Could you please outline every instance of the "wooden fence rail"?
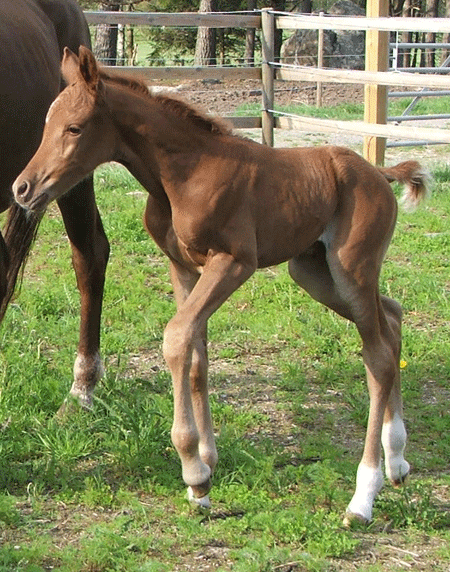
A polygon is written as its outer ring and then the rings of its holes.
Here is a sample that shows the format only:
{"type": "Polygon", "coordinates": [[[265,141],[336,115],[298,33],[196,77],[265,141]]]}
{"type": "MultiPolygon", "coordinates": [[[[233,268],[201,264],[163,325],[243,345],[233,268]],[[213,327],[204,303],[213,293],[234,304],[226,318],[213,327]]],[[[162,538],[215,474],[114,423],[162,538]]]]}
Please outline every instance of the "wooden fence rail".
{"type": "MultiPolygon", "coordinates": [[[[316,132],[351,132],[378,139],[391,138],[450,143],[450,138],[444,129],[399,126],[358,121],[338,121],[298,117],[279,113],[274,110],[274,79],[304,82],[359,83],[369,86],[393,86],[446,89],[450,88],[450,80],[447,76],[404,72],[321,69],[310,67],[283,65],[274,61],[274,29],[300,30],[304,29],[325,30],[404,31],[421,31],[441,33],[450,33],[450,18],[381,18],[319,16],[281,13],[269,9],[258,12],[250,13],[181,13],[175,14],[161,13],[85,12],[88,22],[93,25],[102,23],[149,26],[193,27],[202,26],[221,28],[255,28],[261,30],[262,56],[262,67],[120,67],[129,73],[137,75],[149,82],[178,79],[255,79],[261,81],[262,97],[262,117],[234,117],[228,118],[236,128],[262,127],[263,142],[273,145],[273,128],[289,129],[293,128],[316,132]]],[[[370,57],[370,46],[367,47],[366,58],[370,57]]],[[[377,102],[381,107],[385,102],[377,102]]]]}

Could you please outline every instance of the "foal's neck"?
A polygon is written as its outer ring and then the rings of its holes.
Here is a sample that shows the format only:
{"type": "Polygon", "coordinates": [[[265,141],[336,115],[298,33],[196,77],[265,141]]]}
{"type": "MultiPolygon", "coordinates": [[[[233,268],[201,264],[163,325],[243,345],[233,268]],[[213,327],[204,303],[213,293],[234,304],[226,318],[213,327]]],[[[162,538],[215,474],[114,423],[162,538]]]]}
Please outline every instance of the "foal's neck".
{"type": "Polygon", "coordinates": [[[207,140],[214,136],[228,133],[228,129],[220,123],[210,119],[194,108],[176,99],[143,91],[142,86],[138,83],[136,88],[119,83],[111,83],[108,99],[115,121],[120,130],[130,138],[135,134],[136,138],[145,139],[147,153],[150,145],[157,152],[188,152],[209,143],[207,140]]]}

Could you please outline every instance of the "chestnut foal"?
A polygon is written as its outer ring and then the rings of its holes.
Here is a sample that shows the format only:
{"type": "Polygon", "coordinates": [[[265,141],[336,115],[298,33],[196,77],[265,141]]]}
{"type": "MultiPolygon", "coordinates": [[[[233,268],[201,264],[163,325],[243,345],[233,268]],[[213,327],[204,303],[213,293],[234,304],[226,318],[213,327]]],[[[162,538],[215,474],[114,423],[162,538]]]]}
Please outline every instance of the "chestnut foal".
{"type": "Polygon", "coordinates": [[[393,232],[398,208],[388,180],[406,183],[405,200],[417,204],[426,193],[425,178],[418,163],[409,160],[391,168],[376,168],[349,149],[331,146],[314,148],[273,149],[231,134],[228,128],[178,100],[150,94],[143,84],[120,75],[108,76],[87,48],[80,48],[79,57],[65,49],[62,71],[68,85],[50,107],[40,148],[14,184],[15,199],[26,209],[38,212],[60,197],[103,162],[116,161],[127,167],[149,193],[144,219],[147,230],[168,257],[178,311],[164,331],[163,353],[174,382],[174,415],[171,437],[181,459],[183,476],[192,501],[208,507],[212,473],[218,460],[208,400],[207,379],[207,320],[256,269],[289,261],[290,276],[313,297],[355,324],[361,337],[370,398],[370,409],[364,450],[357,474],[356,491],[348,507],[346,519],[371,520],[373,502],[382,485],[381,449],[383,445],[387,477],[395,484],[403,482],[410,468],[403,455],[406,434],[402,418],[399,366],[401,338],[401,306],[380,293],[378,283],[380,267],[393,232]]]}

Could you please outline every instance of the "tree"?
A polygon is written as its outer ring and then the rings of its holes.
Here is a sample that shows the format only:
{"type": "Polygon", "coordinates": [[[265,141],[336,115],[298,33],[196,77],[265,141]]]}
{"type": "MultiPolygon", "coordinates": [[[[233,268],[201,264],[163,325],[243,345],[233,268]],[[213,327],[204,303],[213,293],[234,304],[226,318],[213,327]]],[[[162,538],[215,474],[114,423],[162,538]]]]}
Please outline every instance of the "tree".
{"type": "MultiPolygon", "coordinates": [[[[246,30],[245,47],[245,64],[253,66],[254,64],[255,40],[255,28],[250,28],[246,30]]],[[[247,0],[247,10],[251,11],[256,10],[257,0],[247,0]]]]}
{"type": "MultiPolygon", "coordinates": [[[[274,51],[275,61],[280,61],[280,54],[282,42],[282,29],[275,29],[274,47],[274,51]]],[[[270,8],[276,11],[286,11],[286,0],[271,0],[267,3],[270,8]]]]}
{"type": "MultiPolygon", "coordinates": [[[[96,29],[94,47],[94,52],[97,58],[103,63],[107,65],[116,65],[117,53],[118,28],[117,24],[99,24],[96,29]]],[[[103,0],[101,4],[101,10],[106,11],[119,11],[120,5],[116,0],[103,0]]]]}
{"type": "MultiPolygon", "coordinates": [[[[439,10],[439,0],[426,0],[426,16],[428,17],[437,18],[439,10]]],[[[427,50],[425,55],[426,61],[425,65],[428,67],[435,67],[435,51],[432,47],[432,49],[427,50]]],[[[425,41],[429,43],[436,43],[436,33],[429,32],[425,34],[425,41]]]]}
{"type": "MultiPolygon", "coordinates": [[[[198,27],[197,38],[195,52],[195,60],[194,58],[195,65],[201,66],[208,65],[216,65],[216,31],[214,28],[202,27],[198,27]]],[[[199,12],[202,13],[216,11],[216,0],[200,0],[199,12]]]]}
{"type": "MultiPolygon", "coordinates": [[[[441,60],[441,65],[449,56],[450,58],[450,50],[448,49],[443,49],[442,51],[441,60]]],[[[446,0],[445,5],[445,11],[444,15],[446,18],[450,18],[450,0],[446,0]]],[[[443,37],[443,42],[446,43],[450,43],[450,34],[444,34],[443,37]]]]}

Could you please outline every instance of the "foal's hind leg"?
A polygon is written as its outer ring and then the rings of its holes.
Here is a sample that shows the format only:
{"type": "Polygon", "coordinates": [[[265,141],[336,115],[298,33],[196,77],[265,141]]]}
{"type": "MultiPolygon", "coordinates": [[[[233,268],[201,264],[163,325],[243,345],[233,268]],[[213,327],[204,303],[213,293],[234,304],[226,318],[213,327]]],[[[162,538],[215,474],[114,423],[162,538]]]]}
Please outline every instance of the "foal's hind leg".
{"type": "Polygon", "coordinates": [[[379,295],[377,283],[378,270],[376,260],[367,260],[367,253],[361,253],[360,259],[354,245],[347,258],[345,248],[341,248],[339,253],[327,252],[323,243],[317,243],[305,253],[290,261],[289,268],[291,276],[316,299],[356,324],[363,342],[363,356],[367,374],[370,402],[369,418],[363,456],[358,470],[356,491],[348,508],[347,522],[355,517],[364,521],[371,520],[373,502],[383,483],[381,467],[381,437],[383,429],[383,441],[391,466],[396,465],[401,472],[407,472],[407,463],[403,459],[400,441],[404,441],[407,436],[400,431],[403,427],[399,383],[400,327],[401,310],[397,303],[379,295]]]}
{"type": "MultiPolygon", "coordinates": [[[[90,177],[79,184],[74,190],[63,197],[58,201],[72,249],[72,260],[81,300],[80,327],[80,334],[77,355],[74,367],[74,380],[70,393],[83,407],[90,407],[92,403],[92,393],[97,382],[104,373],[99,351],[100,339],[100,325],[106,265],[109,257],[109,244],[96,206],[92,178],[90,177]]],[[[63,413],[65,409],[64,403],[59,412],[63,413]]]]}
{"type": "MultiPolygon", "coordinates": [[[[386,475],[394,486],[402,484],[409,472],[410,467],[408,463],[404,458],[404,451],[406,443],[406,432],[402,417],[403,407],[402,402],[400,378],[400,370],[395,379],[389,398],[384,418],[382,434],[382,441],[385,457],[385,467],[386,475]]],[[[398,340],[399,353],[397,357],[398,362],[400,362],[401,333],[401,325],[402,311],[400,305],[395,301],[384,296],[381,296],[382,302],[390,326],[394,334],[398,340]]]]}

